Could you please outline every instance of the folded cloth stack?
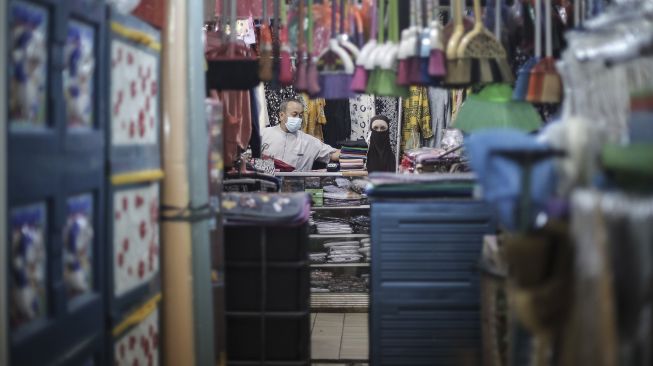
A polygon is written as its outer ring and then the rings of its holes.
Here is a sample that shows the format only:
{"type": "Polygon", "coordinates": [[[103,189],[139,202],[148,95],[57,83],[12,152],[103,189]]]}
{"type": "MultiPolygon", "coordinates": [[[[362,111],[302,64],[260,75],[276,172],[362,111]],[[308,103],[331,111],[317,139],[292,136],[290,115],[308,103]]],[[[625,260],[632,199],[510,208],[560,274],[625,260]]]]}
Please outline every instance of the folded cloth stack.
{"type": "Polygon", "coordinates": [[[326,262],[327,254],[328,253],[310,253],[309,255],[311,263],[324,263],[326,262]]]}
{"type": "Polygon", "coordinates": [[[364,261],[366,262],[370,262],[371,256],[371,239],[369,238],[365,238],[360,241],[360,246],[359,253],[363,255],[364,255],[364,261]]]}
{"type": "Polygon", "coordinates": [[[304,193],[247,193],[223,192],[222,197],[222,206],[225,223],[230,224],[253,225],[251,224],[266,225],[298,226],[305,223],[309,220],[310,210],[310,196],[304,193]]]}
{"type": "Polygon", "coordinates": [[[326,218],[320,218],[314,219],[318,234],[351,234],[353,231],[351,226],[347,221],[342,219],[325,217],[326,218]]]}
{"type": "Polygon", "coordinates": [[[359,262],[363,257],[363,255],[359,253],[360,245],[359,241],[341,241],[337,242],[332,242],[324,243],[324,247],[329,251],[327,262],[330,263],[355,263],[359,262]]]}
{"type": "Polygon", "coordinates": [[[351,225],[354,233],[359,234],[369,234],[370,232],[370,216],[360,215],[358,216],[352,217],[350,220],[351,225]]]}
{"type": "Polygon", "coordinates": [[[311,292],[315,292],[319,293],[324,292],[330,292],[329,288],[329,284],[330,284],[333,278],[333,272],[321,270],[312,270],[311,273],[311,292]]]}
{"type": "Polygon", "coordinates": [[[347,141],[342,143],[340,158],[340,171],[365,171],[365,164],[367,157],[368,145],[363,141],[347,141]]]}

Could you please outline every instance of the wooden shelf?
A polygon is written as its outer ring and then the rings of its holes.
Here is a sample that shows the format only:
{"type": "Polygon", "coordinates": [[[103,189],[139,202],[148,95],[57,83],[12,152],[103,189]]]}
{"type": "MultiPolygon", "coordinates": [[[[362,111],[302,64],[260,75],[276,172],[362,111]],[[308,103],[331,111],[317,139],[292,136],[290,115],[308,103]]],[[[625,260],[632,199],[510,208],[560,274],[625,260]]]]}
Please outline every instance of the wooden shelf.
{"type": "Polygon", "coordinates": [[[344,309],[348,312],[367,312],[369,308],[369,293],[311,293],[311,309],[321,311],[332,311],[336,309],[341,311],[344,309]]]}
{"type": "Polygon", "coordinates": [[[334,207],[326,206],[312,207],[311,210],[316,211],[322,211],[343,210],[368,210],[370,209],[370,205],[362,205],[358,206],[344,206],[334,207]]]}
{"type": "Polygon", "coordinates": [[[328,239],[349,238],[356,239],[356,238],[360,239],[369,238],[371,234],[354,234],[344,233],[342,234],[313,234],[309,235],[310,240],[311,239],[328,239]]]}
{"type": "Polygon", "coordinates": [[[311,268],[325,268],[344,267],[370,267],[370,263],[319,263],[315,263],[310,265],[311,268]]]}

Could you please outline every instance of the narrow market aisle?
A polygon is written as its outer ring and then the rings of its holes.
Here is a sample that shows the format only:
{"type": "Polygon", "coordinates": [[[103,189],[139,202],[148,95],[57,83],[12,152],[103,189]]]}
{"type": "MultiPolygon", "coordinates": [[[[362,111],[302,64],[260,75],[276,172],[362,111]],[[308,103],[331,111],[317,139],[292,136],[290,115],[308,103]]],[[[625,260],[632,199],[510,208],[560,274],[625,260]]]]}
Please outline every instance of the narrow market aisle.
{"type": "MultiPolygon", "coordinates": [[[[311,317],[312,324],[311,333],[312,344],[311,345],[312,359],[318,362],[323,361],[330,361],[328,364],[333,366],[332,360],[340,360],[344,362],[342,365],[362,365],[360,364],[351,362],[367,362],[368,358],[369,343],[368,330],[368,313],[314,313],[311,317]]],[[[321,365],[318,363],[313,363],[314,366],[321,365]]]]}

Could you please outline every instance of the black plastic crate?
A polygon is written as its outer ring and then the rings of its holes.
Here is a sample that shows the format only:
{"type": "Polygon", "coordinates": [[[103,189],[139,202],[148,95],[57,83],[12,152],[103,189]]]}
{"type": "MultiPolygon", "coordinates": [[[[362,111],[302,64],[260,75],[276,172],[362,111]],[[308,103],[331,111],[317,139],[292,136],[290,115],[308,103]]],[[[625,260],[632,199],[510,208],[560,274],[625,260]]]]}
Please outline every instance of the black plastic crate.
{"type": "Polygon", "coordinates": [[[308,228],[305,224],[297,227],[276,227],[233,225],[225,225],[225,270],[227,351],[228,365],[310,365],[310,284],[308,252],[308,228]]]}

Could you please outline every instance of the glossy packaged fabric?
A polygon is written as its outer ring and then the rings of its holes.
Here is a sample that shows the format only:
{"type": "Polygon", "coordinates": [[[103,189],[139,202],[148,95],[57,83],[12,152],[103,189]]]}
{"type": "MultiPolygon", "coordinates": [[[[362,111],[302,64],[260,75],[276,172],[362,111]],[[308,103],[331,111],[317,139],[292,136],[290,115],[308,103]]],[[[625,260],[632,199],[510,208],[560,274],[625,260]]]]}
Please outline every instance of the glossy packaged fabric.
{"type": "Polygon", "coordinates": [[[223,213],[226,223],[233,224],[252,224],[292,226],[298,226],[308,221],[310,210],[310,196],[304,193],[294,193],[290,194],[282,193],[243,193],[225,192],[223,195],[222,205],[223,213]]]}

